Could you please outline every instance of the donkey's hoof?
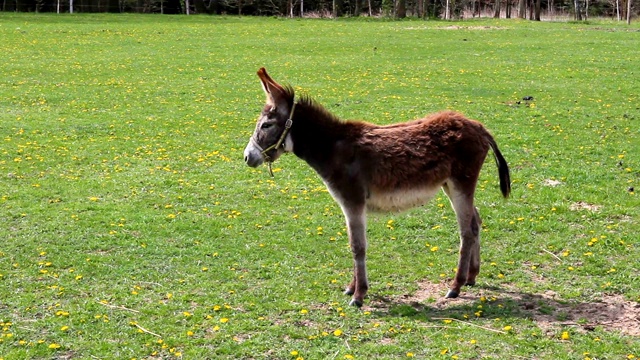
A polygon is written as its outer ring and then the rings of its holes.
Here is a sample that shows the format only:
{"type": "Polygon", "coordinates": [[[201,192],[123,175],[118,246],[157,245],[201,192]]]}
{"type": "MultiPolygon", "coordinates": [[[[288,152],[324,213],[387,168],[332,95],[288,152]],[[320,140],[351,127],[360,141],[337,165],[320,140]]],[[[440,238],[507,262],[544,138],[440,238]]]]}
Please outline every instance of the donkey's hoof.
{"type": "Polygon", "coordinates": [[[349,303],[349,306],[355,306],[359,308],[363,306],[363,301],[361,300],[352,299],[349,303]]]}
{"type": "Polygon", "coordinates": [[[355,291],[349,288],[346,288],[344,292],[345,295],[352,295],[356,292],[355,291]]]}
{"type": "Polygon", "coordinates": [[[459,295],[459,293],[455,291],[451,290],[449,290],[446,295],[445,298],[457,298],[459,295]]]}

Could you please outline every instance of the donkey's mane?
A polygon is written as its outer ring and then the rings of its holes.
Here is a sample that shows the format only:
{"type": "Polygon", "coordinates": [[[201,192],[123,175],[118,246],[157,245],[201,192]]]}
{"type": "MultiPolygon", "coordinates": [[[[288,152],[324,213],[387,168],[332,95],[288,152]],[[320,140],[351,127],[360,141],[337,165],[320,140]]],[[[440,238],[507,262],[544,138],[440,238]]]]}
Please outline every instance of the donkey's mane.
{"type": "MultiPolygon", "coordinates": [[[[313,113],[316,121],[321,121],[324,123],[342,123],[346,120],[341,119],[329,111],[322,105],[305,93],[304,95],[300,95],[296,101],[298,106],[304,109],[313,113]]],[[[295,99],[295,91],[291,85],[285,85],[284,88],[288,98],[295,99]]]]}

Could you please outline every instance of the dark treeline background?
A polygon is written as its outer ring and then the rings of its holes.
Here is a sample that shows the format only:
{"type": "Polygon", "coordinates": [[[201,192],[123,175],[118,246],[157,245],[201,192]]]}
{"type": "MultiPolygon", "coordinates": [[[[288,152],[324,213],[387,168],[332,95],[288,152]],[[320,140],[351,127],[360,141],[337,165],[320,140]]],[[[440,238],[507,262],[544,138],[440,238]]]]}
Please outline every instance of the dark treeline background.
{"type": "Polygon", "coordinates": [[[178,14],[221,14],[322,17],[361,16],[379,16],[401,18],[407,17],[455,19],[473,17],[483,17],[524,18],[534,20],[545,18],[572,18],[576,20],[585,20],[592,16],[609,17],[629,22],[631,17],[636,14],[631,0],[0,0],[0,11],[73,13],[82,12],[103,12],[120,13],[124,12],[178,14]]]}

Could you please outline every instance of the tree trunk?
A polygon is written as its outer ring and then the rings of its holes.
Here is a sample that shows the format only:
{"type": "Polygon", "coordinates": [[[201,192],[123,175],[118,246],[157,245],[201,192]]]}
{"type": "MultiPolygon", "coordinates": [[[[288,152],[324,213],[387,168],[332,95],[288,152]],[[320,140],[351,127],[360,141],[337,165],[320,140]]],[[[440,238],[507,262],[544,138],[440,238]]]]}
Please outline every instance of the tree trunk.
{"type": "Polygon", "coordinates": [[[335,18],[337,18],[343,15],[343,0],[333,0],[333,7],[332,16],[335,18]]]}
{"type": "Polygon", "coordinates": [[[574,0],[575,18],[576,21],[582,21],[582,17],[581,10],[580,1],[578,0],[574,0]]]}
{"type": "Polygon", "coordinates": [[[631,14],[632,4],[632,0],[627,0],[627,24],[630,25],[631,23],[631,14]]]}
{"type": "Polygon", "coordinates": [[[500,6],[501,8],[500,0],[495,0],[494,11],[494,13],[493,17],[496,18],[500,18],[500,6]]]}
{"type": "Polygon", "coordinates": [[[541,0],[535,0],[535,16],[534,20],[537,21],[541,21],[541,0]]]}
{"type": "Polygon", "coordinates": [[[506,0],[505,11],[505,17],[506,19],[510,19],[511,17],[512,5],[511,1],[513,0],[506,0]]]}
{"type": "MultiPolygon", "coordinates": [[[[519,0],[518,5],[518,13],[517,17],[523,19],[526,17],[526,0],[519,0]]],[[[573,0],[576,1],[578,0],[573,0]]]]}
{"type": "Polygon", "coordinates": [[[589,6],[589,0],[585,0],[586,5],[585,9],[584,20],[588,20],[589,6]]]}
{"type": "Polygon", "coordinates": [[[399,19],[406,18],[406,0],[397,0],[396,12],[395,13],[396,18],[401,18],[399,19]]]}

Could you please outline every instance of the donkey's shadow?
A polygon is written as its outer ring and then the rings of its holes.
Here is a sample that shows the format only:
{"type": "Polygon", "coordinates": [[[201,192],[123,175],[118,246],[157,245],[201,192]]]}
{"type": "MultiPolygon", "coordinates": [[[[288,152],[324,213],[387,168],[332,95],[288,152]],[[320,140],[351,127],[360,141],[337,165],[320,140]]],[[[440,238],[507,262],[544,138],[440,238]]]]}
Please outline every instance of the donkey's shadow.
{"type": "Polygon", "coordinates": [[[605,295],[600,299],[592,301],[563,300],[556,293],[549,291],[539,294],[526,292],[511,288],[479,285],[468,289],[455,299],[446,299],[442,297],[444,284],[431,284],[423,282],[414,294],[397,297],[390,297],[370,294],[368,310],[380,317],[407,317],[426,322],[441,322],[449,318],[472,323],[475,319],[499,319],[520,318],[529,319],[542,329],[548,331],[554,331],[555,326],[575,326],[587,331],[592,331],[599,327],[609,330],[616,330],[631,335],[640,336],[640,304],[627,300],[621,295],[605,295]]]}

